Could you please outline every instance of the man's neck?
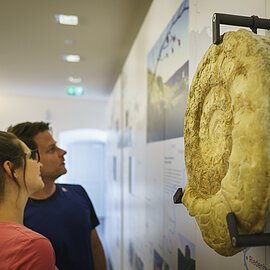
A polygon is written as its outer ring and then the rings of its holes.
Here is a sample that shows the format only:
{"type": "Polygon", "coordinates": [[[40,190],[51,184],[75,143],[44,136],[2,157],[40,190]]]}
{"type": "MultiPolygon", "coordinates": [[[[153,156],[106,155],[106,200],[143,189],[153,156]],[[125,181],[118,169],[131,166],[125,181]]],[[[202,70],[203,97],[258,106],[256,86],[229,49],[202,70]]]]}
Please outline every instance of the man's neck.
{"type": "Polygon", "coordinates": [[[43,183],[45,184],[44,188],[42,190],[32,194],[30,197],[33,199],[46,199],[53,195],[56,189],[56,184],[53,182],[47,182],[43,183]]]}

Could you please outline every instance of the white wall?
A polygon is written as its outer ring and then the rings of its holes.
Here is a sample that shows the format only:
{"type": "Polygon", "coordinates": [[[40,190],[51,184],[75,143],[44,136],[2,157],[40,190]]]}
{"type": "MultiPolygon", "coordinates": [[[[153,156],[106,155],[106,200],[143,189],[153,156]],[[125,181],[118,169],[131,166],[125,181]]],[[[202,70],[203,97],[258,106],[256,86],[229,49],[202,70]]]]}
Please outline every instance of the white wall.
{"type": "Polygon", "coordinates": [[[60,183],[81,184],[86,190],[91,199],[98,217],[104,218],[105,214],[105,177],[106,169],[105,165],[106,161],[105,157],[105,153],[107,138],[107,132],[95,129],[75,129],[77,130],[72,130],[60,132],[59,137],[59,146],[67,151],[67,155],[65,159],[66,166],[68,170],[66,174],[61,176],[56,182],[60,183]]]}
{"type": "MultiPolygon", "coordinates": [[[[203,240],[199,229],[194,218],[190,217],[187,211],[183,205],[173,205],[172,197],[177,187],[184,187],[186,182],[185,169],[183,155],[183,138],[179,138],[151,143],[146,143],[147,133],[147,108],[148,104],[147,57],[182,2],[181,0],[154,0],[131,50],[116,84],[110,100],[110,127],[111,135],[108,144],[109,150],[108,191],[109,218],[106,227],[106,238],[109,244],[109,253],[114,270],[143,269],[147,270],[154,269],[155,259],[160,255],[162,263],[162,269],[180,269],[178,261],[178,248],[183,252],[186,245],[190,245],[192,258],[196,260],[196,269],[203,270],[218,269],[222,270],[233,269],[241,270],[262,269],[270,269],[270,249],[265,247],[251,248],[230,257],[223,257],[207,246],[203,240]],[[117,157],[117,180],[113,175],[113,156],[117,157]],[[168,172],[177,174],[174,180],[168,177],[168,172]],[[115,124],[116,120],[120,123],[118,132],[115,124]],[[119,146],[119,140],[126,145],[119,146]]],[[[269,15],[270,0],[230,0],[226,1],[218,0],[189,0],[189,81],[191,81],[197,66],[203,55],[212,42],[211,23],[213,13],[218,12],[248,16],[255,15],[265,18],[269,15]]],[[[221,26],[221,32],[238,28],[221,26]]],[[[183,59],[174,57],[175,63],[180,63],[183,59]]]]}
{"type": "Polygon", "coordinates": [[[106,178],[107,180],[105,189],[106,203],[105,237],[107,246],[107,251],[114,269],[123,269],[123,229],[123,214],[122,207],[123,209],[122,198],[123,194],[122,190],[123,186],[122,169],[122,155],[120,146],[121,138],[122,122],[121,113],[122,109],[121,98],[122,93],[121,92],[122,76],[120,75],[115,85],[113,93],[112,93],[108,108],[110,113],[107,115],[108,125],[107,156],[107,165],[106,178]]]}
{"type": "Polygon", "coordinates": [[[5,130],[10,125],[25,121],[46,121],[51,123],[55,137],[58,137],[59,132],[67,130],[89,128],[99,129],[106,130],[106,110],[107,102],[103,101],[91,101],[64,99],[55,99],[31,97],[19,96],[6,96],[0,95],[0,129],[5,130]]]}

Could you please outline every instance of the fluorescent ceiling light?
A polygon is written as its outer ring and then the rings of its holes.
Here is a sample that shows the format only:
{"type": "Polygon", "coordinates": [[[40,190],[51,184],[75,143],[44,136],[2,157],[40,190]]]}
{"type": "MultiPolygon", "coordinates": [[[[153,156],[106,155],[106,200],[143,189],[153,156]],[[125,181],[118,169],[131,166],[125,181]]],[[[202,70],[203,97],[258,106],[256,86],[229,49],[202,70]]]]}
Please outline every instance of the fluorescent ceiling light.
{"type": "Polygon", "coordinates": [[[80,56],[78,55],[64,55],[64,60],[67,62],[80,62],[80,56]]]}
{"type": "Polygon", "coordinates": [[[80,83],[82,82],[82,78],[81,77],[77,77],[69,76],[68,79],[68,81],[72,83],[77,83],[75,84],[80,83]]]}
{"type": "Polygon", "coordinates": [[[65,25],[78,25],[78,16],[73,15],[69,15],[59,14],[60,15],[55,15],[55,19],[57,23],[65,25]]]}
{"type": "Polygon", "coordinates": [[[84,93],[83,87],[79,86],[68,86],[66,90],[67,90],[67,94],[73,96],[82,96],[84,93]]]}

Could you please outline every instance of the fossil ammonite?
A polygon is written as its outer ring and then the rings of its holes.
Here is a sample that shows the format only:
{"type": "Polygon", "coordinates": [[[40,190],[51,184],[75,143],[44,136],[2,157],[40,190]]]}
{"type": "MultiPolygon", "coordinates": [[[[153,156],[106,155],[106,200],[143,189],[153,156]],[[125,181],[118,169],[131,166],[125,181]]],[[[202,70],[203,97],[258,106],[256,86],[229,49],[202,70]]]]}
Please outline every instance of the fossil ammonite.
{"type": "Polygon", "coordinates": [[[221,255],[230,256],[240,251],[240,249],[232,247],[226,221],[226,214],[233,211],[237,218],[239,234],[249,234],[262,232],[269,214],[268,210],[270,194],[270,66],[270,37],[257,35],[247,30],[241,29],[235,32],[224,33],[221,45],[211,45],[202,59],[198,67],[192,82],[189,94],[184,127],[185,158],[188,180],[182,201],[187,208],[191,216],[195,216],[205,242],[221,255]]]}

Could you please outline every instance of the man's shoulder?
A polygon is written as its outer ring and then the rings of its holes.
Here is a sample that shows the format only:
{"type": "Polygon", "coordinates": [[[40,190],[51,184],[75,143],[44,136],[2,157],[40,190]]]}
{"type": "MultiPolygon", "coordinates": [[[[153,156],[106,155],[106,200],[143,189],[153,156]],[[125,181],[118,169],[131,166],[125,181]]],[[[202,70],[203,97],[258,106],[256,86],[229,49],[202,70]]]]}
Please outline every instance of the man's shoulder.
{"type": "Polygon", "coordinates": [[[76,192],[82,194],[82,193],[85,194],[86,192],[82,185],[76,184],[69,184],[61,183],[57,183],[56,185],[58,188],[59,189],[63,192],[76,192]]]}
{"type": "Polygon", "coordinates": [[[78,199],[88,203],[86,204],[90,204],[92,203],[89,197],[87,192],[82,185],[76,184],[67,184],[57,183],[56,186],[57,184],[58,193],[61,194],[62,197],[66,197],[72,198],[77,200],[78,199]]]}
{"type": "Polygon", "coordinates": [[[79,189],[84,188],[82,186],[78,184],[74,184],[60,183],[56,183],[56,186],[61,187],[67,188],[70,189],[79,189]]]}

